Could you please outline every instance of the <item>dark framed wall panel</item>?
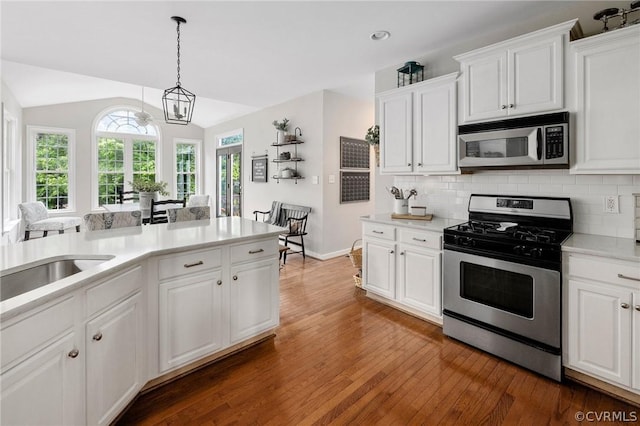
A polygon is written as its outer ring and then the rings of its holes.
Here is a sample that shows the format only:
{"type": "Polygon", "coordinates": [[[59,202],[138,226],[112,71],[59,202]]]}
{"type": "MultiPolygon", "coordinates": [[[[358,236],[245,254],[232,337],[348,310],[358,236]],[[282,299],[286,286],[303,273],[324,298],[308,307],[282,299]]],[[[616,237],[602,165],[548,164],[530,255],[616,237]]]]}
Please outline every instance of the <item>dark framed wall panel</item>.
{"type": "Polygon", "coordinates": [[[355,139],[346,137],[340,137],[340,169],[369,169],[370,165],[370,145],[364,140],[355,139]]]}
{"type": "Polygon", "coordinates": [[[348,203],[369,201],[370,197],[370,171],[363,172],[361,171],[340,171],[340,181],[341,185],[340,190],[340,203],[348,203]]]}

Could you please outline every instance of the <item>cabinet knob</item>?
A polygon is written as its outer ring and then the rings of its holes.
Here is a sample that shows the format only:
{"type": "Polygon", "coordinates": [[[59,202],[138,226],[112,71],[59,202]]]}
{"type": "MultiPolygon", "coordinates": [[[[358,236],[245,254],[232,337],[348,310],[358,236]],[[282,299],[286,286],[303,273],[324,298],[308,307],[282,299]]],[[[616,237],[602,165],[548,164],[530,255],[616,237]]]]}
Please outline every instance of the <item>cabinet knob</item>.
{"type": "Polygon", "coordinates": [[[72,358],[76,358],[79,354],[79,350],[74,348],[75,349],[71,350],[68,354],[68,357],[72,358]]]}
{"type": "Polygon", "coordinates": [[[217,280],[217,285],[220,285],[218,286],[222,285],[222,280],[217,280]]]}
{"type": "Polygon", "coordinates": [[[500,108],[504,110],[505,109],[508,107],[505,105],[501,105],[500,108]]]}
{"type": "Polygon", "coordinates": [[[624,309],[628,309],[630,305],[627,303],[621,303],[621,307],[624,309]]]}
{"type": "Polygon", "coordinates": [[[422,163],[418,163],[418,166],[421,167],[422,165],[422,163]]]}
{"type": "Polygon", "coordinates": [[[405,255],[405,254],[404,250],[403,252],[400,252],[400,255],[405,255]]]}
{"type": "Polygon", "coordinates": [[[511,109],[515,107],[515,105],[513,104],[509,104],[508,107],[509,108],[511,109]]]}
{"type": "Polygon", "coordinates": [[[101,332],[98,332],[91,338],[95,341],[99,341],[101,340],[103,336],[101,332]]]}
{"type": "Polygon", "coordinates": [[[238,280],[238,276],[236,275],[235,275],[231,278],[235,281],[238,280]]]}
{"type": "Polygon", "coordinates": [[[640,311],[640,305],[635,305],[635,307],[634,307],[636,311],[640,311]]]}
{"type": "Polygon", "coordinates": [[[390,252],[388,253],[393,254],[394,252],[394,250],[390,250],[390,252]]]}
{"type": "Polygon", "coordinates": [[[411,166],[412,166],[412,163],[409,163],[406,165],[411,166]]]}

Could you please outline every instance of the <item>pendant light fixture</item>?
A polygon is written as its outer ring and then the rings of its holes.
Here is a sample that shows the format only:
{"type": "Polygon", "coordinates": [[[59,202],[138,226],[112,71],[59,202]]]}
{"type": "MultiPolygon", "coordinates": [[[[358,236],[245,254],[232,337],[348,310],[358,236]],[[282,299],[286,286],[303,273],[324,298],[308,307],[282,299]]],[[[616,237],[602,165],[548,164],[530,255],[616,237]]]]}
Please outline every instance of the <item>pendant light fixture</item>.
{"type": "Polygon", "coordinates": [[[139,112],[134,113],[136,123],[140,126],[144,127],[146,126],[153,121],[153,117],[149,113],[144,111],[144,87],[142,87],[142,96],[141,111],[139,112]]]}
{"type": "Polygon", "coordinates": [[[176,86],[165,90],[163,96],[163,107],[166,123],[171,124],[178,124],[185,125],[191,122],[196,95],[181,87],[180,78],[180,24],[185,24],[187,21],[183,18],[178,16],[174,16],[170,18],[177,23],[177,79],[176,86]]]}

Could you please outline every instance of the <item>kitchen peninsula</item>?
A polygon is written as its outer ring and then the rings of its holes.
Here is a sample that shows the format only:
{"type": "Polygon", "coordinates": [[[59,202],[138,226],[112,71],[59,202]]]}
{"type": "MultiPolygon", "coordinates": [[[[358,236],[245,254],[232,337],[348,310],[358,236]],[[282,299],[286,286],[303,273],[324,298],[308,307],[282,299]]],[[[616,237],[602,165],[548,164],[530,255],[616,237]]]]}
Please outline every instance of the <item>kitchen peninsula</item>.
{"type": "Polygon", "coordinates": [[[58,235],[0,248],[0,280],[7,275],[54,261],[69,260],[78,265],[80,272],[0,302],[2,353],[1,375],[3,384],[2,410],[4,421],[13,424],[110,424],[142,388],[149,388],[273,335],[279,322],[278,235],[283,229],[268,224],[233,217],[208,220],[58,235]]]}

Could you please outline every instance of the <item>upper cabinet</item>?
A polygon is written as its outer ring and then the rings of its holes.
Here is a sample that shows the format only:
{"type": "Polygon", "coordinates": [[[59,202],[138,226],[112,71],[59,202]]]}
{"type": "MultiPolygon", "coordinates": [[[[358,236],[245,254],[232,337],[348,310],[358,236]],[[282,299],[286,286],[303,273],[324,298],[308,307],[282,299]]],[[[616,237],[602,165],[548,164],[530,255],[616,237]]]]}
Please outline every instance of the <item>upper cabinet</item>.
{"type": "Polygon", "coordinates": [[[572,173],[623,174],[640,174],[640,25],[636,25],[580,40],[572,43],[570,59],[575,70],[575,83],[571,88],[574,92],[571,97],[575,102],[575,143],[572,173]]]}
{"type": "Polygon", "coordinates": [[[456,114],[457,106],[456,80],[458,72],[385,92],[378,96],[380,130],[381,174],[430,174],[455,172],[457,168],[456,144],[457,124],[456,114]]]}
{"type": "Polygon", "coordinates": [[[466,123],[511,117],[561,109],[564,108],[563,73],[564,47],[569,31],[575,26],[576,19],[454,57],[461,65],[460,94],[460,123],[466,123]]]}

